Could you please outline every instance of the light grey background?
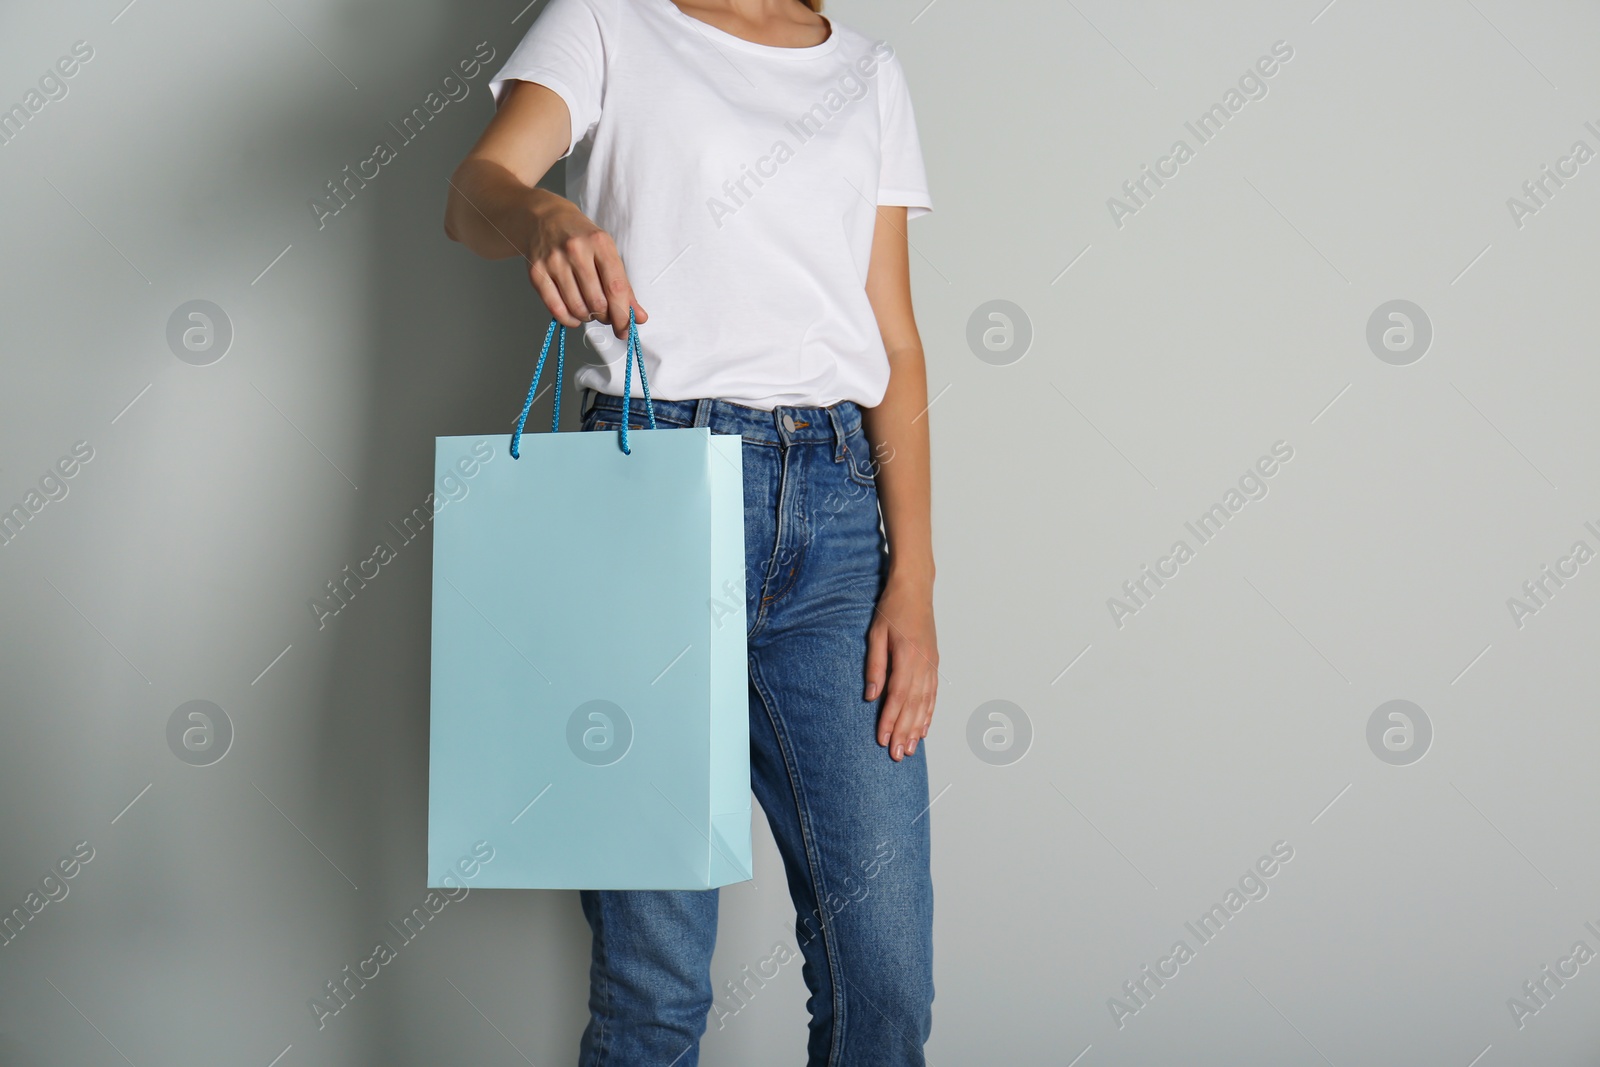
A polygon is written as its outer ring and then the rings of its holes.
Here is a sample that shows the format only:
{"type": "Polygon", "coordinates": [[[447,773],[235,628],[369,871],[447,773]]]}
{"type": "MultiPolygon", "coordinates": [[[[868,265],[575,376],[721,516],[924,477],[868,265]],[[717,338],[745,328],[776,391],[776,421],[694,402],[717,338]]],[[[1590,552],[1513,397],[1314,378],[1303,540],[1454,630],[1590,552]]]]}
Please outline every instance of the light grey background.
{"type": "MultiPolygon", "coordinates": [[[[930,740],[938,949],[931,1064],[1589,1065],[1600,1050],[1600,962],[1590,962],[1520,1028],[1507,1003],[1580,941],[1600,951],[1595,676],[1600,564],[1588,563],[1519,628],[1506,602],[1600,523],[1593,308],[1600,162],[1589,162],[1519,228],[1506,202],[1580,140],[1600,150],[1600,17],[1593,4],[1497,0],[1175,3],[836,0],[828,14],[895,43],[912,87],[937,210],[910,226],[916,301],[929,361],[943,689],[930,740]],[[1227,126],[1119,228],[1106,205],[1280,39],[1295,52],[1227,126]],[[1279,440],[1294,457],[1121,628],[1106,605],[1279,440]],[[1107,1002],[1156,960],[1278,840],[1294,857],[1120,1028],[1107,1002]],[[1396,767],[1368,747],[1368,718],[1391,698],[1422,707],[1434,732],[1424,759],[1396,767]],[[967,746],[968,718],[989,700],[1014,701],[1034,730],[1025,759],[996,766],[967,746]],[[1408,366],[1380,361],[1365,338],[1375,308],[1412,300],[1432,322],[1432,347],[1408,366]],[[968,319],[995,298],[1020,306],[1034,334],[1023,358],[998,366],[968,348],[968,319]]],[[[321,631],[306,605],[430,491],[433,436],[509,429],[546,316],[514,262],[484,263],[442,237],[445,179],[491,113],[484,72],[320,231],[307,204],[485,40],[503,60],[537,12],[514,2],[72,0],[0,8],[0,106],[10,107],[79,39],[95,55],[0,153],[4,373],[0,396],[0,507],[15,504],[80,440],[95,456],[1,553],[0,902],[9,911],[82,839],[95,856],[0,954],[0,1063],[15,1065],[570,1064],[585,1015],[587,932],[572,892],[483,891],[451,905],[322,1031],[307,1003],[423,898],[430,541],[414,542],[321,631]],[[167,347],[168,316],[194,298],[218,303],[236,333],[225,359],[193,367],[167,347]],[[168,750],[168,718],[196,698],[220,705],[235,731],[225,759],[196,768],[168,750]]],[[[805,990],[795,962],[704,1043],[707,1065],[802,1063],[805,990]]],[[[717,987],[793,936],[780,863],[759,820],[756,880],[724,890],[717,987]]]]}

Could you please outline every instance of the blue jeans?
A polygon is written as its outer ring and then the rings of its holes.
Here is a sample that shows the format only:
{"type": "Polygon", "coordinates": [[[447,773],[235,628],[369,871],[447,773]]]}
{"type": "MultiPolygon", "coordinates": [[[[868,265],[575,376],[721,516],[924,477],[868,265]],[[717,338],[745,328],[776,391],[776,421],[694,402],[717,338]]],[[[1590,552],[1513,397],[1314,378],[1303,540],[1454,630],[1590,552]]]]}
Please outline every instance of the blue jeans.
{"type": "MultiPolygon", "coordinates": [[[[721,1029],[798,953],[809,996],[808,1067],[898,1067],[921,1064],[932,1022],[932,898],[926,741],[897,764],[875,740],[882,699],[863,700],[866,639],[887,566],[871,452],[855,403],[765,411],[714,399],[654,402],[658,427],[701,426],[742,435],[752,789],[772,828],[797,913],[794,945],[778,944],[766,958],[753,961],[721,990],[713,990],[709,971],[716,934],[719,891],[581,891],[582,908],[593,932],[589,1023],[581,1041],[580,1067],[694,1067],[709,1014],[721,1029]]],[[[620,397],[592,393],[582,429],[616,431],[623,412],[620,397]]],[[[630,428],[647,426],[642,399],[635,393],[630,428]]]]}

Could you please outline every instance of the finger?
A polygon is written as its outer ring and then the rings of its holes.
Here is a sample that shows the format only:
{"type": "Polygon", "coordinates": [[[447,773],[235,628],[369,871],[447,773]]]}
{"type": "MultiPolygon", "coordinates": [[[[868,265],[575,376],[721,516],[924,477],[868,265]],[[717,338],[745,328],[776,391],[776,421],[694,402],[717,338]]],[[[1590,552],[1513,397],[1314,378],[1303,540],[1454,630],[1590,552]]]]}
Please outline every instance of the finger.
{"type": "Polygon", "coordinates": [[[619,340],[627,337],[627,312],[630,307],[634,310],[636,323],[644,323],[649,317],[636,302],[636,298],[621,259],[612,242],[608,240],[599,244],[596,250],[596,267],[610,313],[607,318],[619,340]]]}
{"type": "Polygon", "coordinates": [[[933,711],[933,700],[931,693],[926,695],[917,715],[917,726],[914,730],[907,748],[907,755],[914,754],[920,741],[926,737],[930,728],[933,711]]]}
{"type": "Polygon", "coordinates": [[[546,262],[546,268],[551,275],[570,314],[576,321],[563,324],[579,328],[589,317],[590,311],[580,291],[573,273],[571,264],[563,252],[550,255],[546,262]]]}
{"type": "Polygon", "coordinates": [[[936,706],[938,683],[937,668],[931,668],[928,688],[926,693],[919,739],[927,736],[930,729],[936,706]]]}
{"type": "MultiPolygon", "coordinates": [[[[874,621],[869,630],[867,637],[868,651],[865,668],[865,689],[863,699],[870,701],[876,699],[883,689],[886,679],[888,659],[888,628],[880,619],[874,621]]],[[[880,744],[886,743],[882,738],[880,731],[880,744]]]]}
{"type": "Polygon", "coordinates": [[[901,722],[909,722],[911,692],[908,680],[895,668],[890,675],[883,711],[880,717],[878,731],[880,741],[888,750],[890,757],[898,761],[903,755],[907,738],[901,722]]]}
{"type": "Polygon", "coordinates": [[[896,735],[903,731],[906,751],[908,755],[915,752],[916,742],[926,735],[933,713],[936,690],[938,679],[936,671],[926,661],[926,660],[905,661],[905,671],[909,676],[907,701],[896,723],[896,735]]]}
{"type": "Polygon", "coordinates": [[[578,324],[567,307],[553,279],[541,263],[535,262],[530,264],[529,273],[531,282],[554,319],[564,326],[574,326],[578,324]]]}
{"type": "Polygon", "coordinates": [[[914,743],[920,735],[926,714],[925,683],[920,679],[915,679],[908,689],[908,694],[895,723],[890,746],[891,754],[898,753],[909,755],[914,752],[914,743]]]}
{"type": "Polygon", "coordinates": [[[898,718],[902,696],[895,679],[891,676],[886,697],[884,699],[877,726],[877,741],[880,746],[890,747],[894,727],[898,718]]]}
{"type": "Polygon", "coordinates": [[[575,280],[589,313],[588,317],[597,317],[604,320],[607,313],[607,302],[596,267],[594,247],[575,236],[568,241],[567,257],[574,273],[575,280]]]}

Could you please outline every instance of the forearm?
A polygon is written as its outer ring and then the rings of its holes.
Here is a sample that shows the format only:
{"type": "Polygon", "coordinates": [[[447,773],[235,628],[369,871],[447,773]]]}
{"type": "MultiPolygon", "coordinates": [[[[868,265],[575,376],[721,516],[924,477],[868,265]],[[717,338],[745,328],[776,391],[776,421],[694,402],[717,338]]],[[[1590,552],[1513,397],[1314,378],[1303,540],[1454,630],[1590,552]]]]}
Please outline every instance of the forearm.
{"type": "Polygon", "coordinates": [[[491,259],[517,257],[530,258],[535,235],[541,220],[552,212],[578,209],[569,200],[545,189],[527,186],[503,165],[484,159],[467,159],[450,178],[445,219],[446,234],[452,239],[461,242],[478,255],[491,259]]]}
{"type": "Polygon", "coordinates": [[[925,359],[920,344],[905,346],[890,352],[891,377],[883,399],[875,408],[863,409],[863,428],[873,448],[879,499],[889,546],[889,573],[892,581],[931,589],[935,574],[931,530],[931,484],[925,359]]]}

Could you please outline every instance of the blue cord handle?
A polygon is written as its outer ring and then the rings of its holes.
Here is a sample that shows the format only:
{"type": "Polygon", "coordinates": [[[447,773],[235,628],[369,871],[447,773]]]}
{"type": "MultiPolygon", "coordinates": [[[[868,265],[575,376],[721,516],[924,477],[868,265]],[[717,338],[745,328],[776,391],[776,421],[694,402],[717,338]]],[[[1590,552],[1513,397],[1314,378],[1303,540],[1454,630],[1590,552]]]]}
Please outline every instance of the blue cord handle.
{"type": "MultiPolygon", "coordinates": [[[[510,454],[513,459],[519,459],[519,443],[528,414],[536,395],[539,381],[553,335],[560,324],[553,318],[549,325],[530,388],[518,419],[510,444],[510,454]]],[[[552,432],[557,432],[558,428],[561,387],[563,374],[565,339],[565,328],[561,327],[558,355],[558,367],[555,385],[554,411],[552,432]]]]}
{"type": "MultiPolygon", "coordinates": [[[[559,432],[559,418],[564,368],[566,328],[561,326],[557,320],[551,319],[530,387],[510,441],[510,455],[514,460],[520,458],[519,445],[527,417],[533,403],[552,338],[560,330],[551,433],[559,432]]],[[[657,425],[639,342],[634,310],[630,304],[629,331],[625,369],[624,392],[624,415],[619,432],[619,445],[624,454],[632,454],[628,442],[628,422],[631,417],[631,386],[632,368],[635,351],[639,351],[638,366],[650,429],[656,429],[657,425]]]]}
{"type": "MultiPolygon", "coordinates": [[[[628,425],[631,418],[631,397],[630,393],[633,357],[639,345],[634,309],[630,304],[629,333],[624,382],[624,410],[620,428],[620,447],[624,454],[631,454],[628,442],[628,425]]],[[[653,430],[657,428],[656,421],[646,376],[642,351],[638,353],[638,369],[648,417],[649,428],[653,430]]]]}

